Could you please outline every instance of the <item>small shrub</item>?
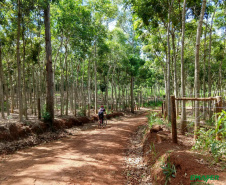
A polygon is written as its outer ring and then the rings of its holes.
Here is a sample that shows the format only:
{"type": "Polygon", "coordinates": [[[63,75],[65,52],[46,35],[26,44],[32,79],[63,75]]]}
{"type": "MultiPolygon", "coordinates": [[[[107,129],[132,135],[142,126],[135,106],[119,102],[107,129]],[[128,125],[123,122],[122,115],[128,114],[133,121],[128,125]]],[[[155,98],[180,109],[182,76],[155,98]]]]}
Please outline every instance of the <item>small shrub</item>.
{"type": "Polygon", "coordinates": [[[148,124],[151,129],[152,127],[152,126],[157,124],[158,125],[163,125],[164,123],[164,121],[156,115],[158,114],[156,113],[151,113],[148,117],[148,124]]]}
{"type": "Polygon", "coordinates": [[[45,122],[46,121],[50,121],[51,117],[49,112],[44,112],[42,116],[45,122]]]}
{"type": "Polygon", "coordinates": [[[50,121],[51,117],[49,112],[46,111],[46,104],[44,104],[41,111],[42,119],[43,117],[44,121],[50,121]]]}
{"type": "Polygon", "coordinates": [[[169,162],[166,162],[168,163],[163,166],[159,166],[163,169],[163,172],[166,177],[165,185],[167,185],[168,182],[171,177],[174,177],[175,179],[176,172],[176,168],[174,164],[171,164],[170,160],[169,162]]]}

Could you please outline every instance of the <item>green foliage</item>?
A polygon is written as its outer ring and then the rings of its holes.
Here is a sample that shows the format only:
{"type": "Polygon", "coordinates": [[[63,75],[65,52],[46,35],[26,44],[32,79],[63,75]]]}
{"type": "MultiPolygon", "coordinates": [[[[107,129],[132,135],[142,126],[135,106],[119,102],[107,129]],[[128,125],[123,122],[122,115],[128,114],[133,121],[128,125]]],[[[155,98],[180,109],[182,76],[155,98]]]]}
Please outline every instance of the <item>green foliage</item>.
{"type": "Polygon", "coordinates": [[[42,116],[43,116],[45,122],[46,121],[50,121],[51,119],[50,113],[48,112],[44,112],[42,116]]]}
{"type": "Polygon", "coordinates": [[[100,84],[100,88],[101,92],[105,92],[106,90],[106,83],[102,82],[100,84]]]}
{"type": "Polygon", "coordinates": [[[146,107],[160,107],[161,106],[163,102],[161,101],[155,101],[157,102],[153,101],[147,101],[149,102],[145,102],[143,106],[146,107]]]}
{"type": "Polygon", "coordinates": [[[174,164],[171,164],[170,160],[163,166],[160,167],[163,169],[163,172],[166,177],[165,185],[167,185],[168,181],[169,181],[170,177],[174,177],[175,179],[176,175],[175,177],[176,173],[176,168],[174,164]]]}
{"type": "Polygon", "coordinates": [[[219,162],[222,158],[226,156],[226,146],[225,141],[226,133],[226,112],[224,111],[222,111],[222,112],[218,118],[217,123],[217,128],[215,129],[208,129],[207,131],[203,128],[200,129],[198,133],[199,136],[195,144],[192,149],[194,150],[198,150],[202,151],[207,152],[207,151],[211,153],[215,160],[215,162],[219,162]],[[216,134],[219,134],[221,138],[221,140],[216,140],[216,134]],[[222,128],[220,130],[219,128],[221,124],[222,128]]]}
{"type": "Polygon", "coordinates": [[[44,104],[41,110],[41,114],[43,119],[45,120],[43,121],[50,121],[51,119],[50,113],[46,111],[46,104],[44,104]]]}
{"type": "Polygon", "coordinates": [[[157,113],[151,113],[148,117],[148,123],[150,128],[152,128],[152,126],[157,124],[158,125],[163,125],[164,123],[164,121],[160,118],[159,118],[157,113]]]}

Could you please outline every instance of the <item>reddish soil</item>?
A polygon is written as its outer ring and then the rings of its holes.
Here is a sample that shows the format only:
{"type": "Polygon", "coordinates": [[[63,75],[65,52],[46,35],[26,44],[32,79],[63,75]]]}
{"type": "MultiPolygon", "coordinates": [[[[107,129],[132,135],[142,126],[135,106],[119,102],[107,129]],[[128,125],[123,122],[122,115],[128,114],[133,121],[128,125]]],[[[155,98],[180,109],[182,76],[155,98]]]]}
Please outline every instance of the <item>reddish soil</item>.
{"type": "MultiPolygon", "coordinates": [[[[48,122],[44,122],[44,120],[36,120],[38,119],[30,120],[25,120],[21,123],[15,122],[19,120],[13,119],[13,122],[7,122],[6,120],[2,119],[0,123],[0,142],[11,141],[17,140],[21,140],[21,138],[26,138],[32,135],[38,135],[48,131],[52,130],[56,130],[55,131],[67,128],[70,128],[74,126],[82,126],[83,124],[98,121],[98,117],[97,115],[93,115],[91,118],[85,117],[63,116],[58,116],[54,121],[52,127],[52,129],[50,128],[50,124],[48,122]]],[[[123,116],[123,112],[117,112],[106,115],[107,119],[111,119],[116,117],[123,116]]],[[[2,153],[0,150],[0,154],[2,153]]]]}
{"type": "Polygon", "coordinates": [[[22,150],[10,155],[0,156],[0,185],[42,185],[49,184],[53,185],[92,184],[126,184],[126,179],[124,173],[125,168],[124,163],[124,157],[129,139],[139,125],[143,125],[148,120],[144,114],[134,117],[118,118],[108,122],[107,128],[101,129],[97,129],[96,125],[92,124],[88,128],[78,132],[72,132],[71,136],[60,140],[40,145],[35,147],[22,150]]]}
{"type": "MultiPolygon", "coordinates": [[[[155,129],[147,132],[146,137],[144,144],[143,151],[143,155],[145,163],[151,168],[151,173],[152,181],[153,185],[164,185],[166,181],[166,177],[163,173],[163,169],[160,167],[169,162],[176,166],[176,178],[171,177],[167,185],[189,185],[195,182],[194,180],[190,180],[191,175],[218,175],[220,180],[208,180],[207,183],[202,184],[221,185],[226,185],[226,171],[220,167],[216,165],[211,165],[207,160],[211,159],[210,156],[201,155],[196,152],[192,151],[191,148],[193,146],[194,142],[193,138],[185,136],[178,134],[178,144],[172,143],[172,137],[170,132],[163,125],[163,129],[158,132],[154,131],[159,127],[155,126],[155,129]]],[[[225,166],[225,162],[220,162],[223,163],[225,166]]],[[[199,182],[204,182],[203,180],[199,182]]]]}

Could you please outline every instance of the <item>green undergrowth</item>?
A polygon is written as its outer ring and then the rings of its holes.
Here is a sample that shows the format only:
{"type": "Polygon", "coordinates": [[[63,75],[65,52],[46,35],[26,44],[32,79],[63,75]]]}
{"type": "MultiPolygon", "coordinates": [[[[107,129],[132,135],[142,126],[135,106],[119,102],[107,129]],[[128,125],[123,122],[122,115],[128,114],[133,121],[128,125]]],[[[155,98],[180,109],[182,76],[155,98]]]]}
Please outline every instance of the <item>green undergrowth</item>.
{"type": "Polygon", "coordinates": [[[192,149],[200,151],[204,153],[210,153],[214,160],[212,162],[213,164],[222,161],[226,161],[226,112],[224,111],[221,112],[219,116],[217,122],[217,127],[213,129],[214,128],[209,129],[201,128],[198,133],[198,139],[197,139],[195,144],[192,149]],[[218,134],[221,139],[220,140],[216,140],[216,135],[218,134]]]}
{"type": "Polygon", "coordinates": [[[45,103],[42,107],[41,111],[41,115],[44,120],[45,121],[49,121],[51,118],[50,113],[46,111],[46,105],[45,103]]]}
{"type": "Polygon", "coordinates": [[[170,162],[170,157],[168,157],[167,163],[161,166],[160,166],[163,170],[163,174],[164,174],[166,179],[165,184],[166,185],[167,185],[171,177],[175,178],[176,176],[176,169],[175,165],[170,162]]]}
{"type": "Polygon", "coordinates": [[[171,128],[171,124],[166,122],[165,120],[164,122],[164,119],[159,117],[158,114],[159,113],[153,113],[153,112],[149,114],[148,117],[148,124],[151,129],[153,125],[164,125],[169,129],[171,128]]]}
{"type": "Polygon", "coordinates": [[[161,107],[163,102],[161,101],[155,101],[157,102],[153,101],[150,101],[146,102],[142,105],[147,108],[161,107]]]}

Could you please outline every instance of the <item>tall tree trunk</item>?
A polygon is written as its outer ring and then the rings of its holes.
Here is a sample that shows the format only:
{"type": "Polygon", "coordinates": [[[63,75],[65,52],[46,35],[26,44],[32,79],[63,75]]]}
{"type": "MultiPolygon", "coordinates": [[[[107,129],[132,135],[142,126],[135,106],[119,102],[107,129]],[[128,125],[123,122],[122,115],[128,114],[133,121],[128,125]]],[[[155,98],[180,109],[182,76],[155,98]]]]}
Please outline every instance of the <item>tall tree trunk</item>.
{"type": "Polygon", "coordinates": [[[117,105],[119,104],[118,99],[119,99],[118,96],[117,91],[119,91],[119,89],[117,87],[116,81],[114,84],[115,94],[115,98],[116,102],[115,106],[115,110],[118,111],[119,106],[117,105]]]}
{"type": "MultiPolygon", "coordinates": [[[[172,35],[172,40],[173,52],[173,56],[174,72],[174,94],[176,98],[178,97],[178,93],[177,88],[178,90],[177,81],[177,74],[176,59],[176,54],[175,39],[175,33],[173,30],[172,35]]],[[[176,116],[178,116],[178,101],[176,101],[176,116]]]]}
{"type": "Polygon", "coordinates": [[[94,48],[95,46],[94,50],[95,54],[94,52],[95,58],[94,67],[95,81],[95,112],[97,115],[97,110],[98,112],[97,107],[97,63],[96,59],[97,61],[96,50],[96,40],[95,43],[94,48]]]}
{"type": "Polygon", "coordinates": [[[134,103],[133,92],[133,88],[134,78],[131,74],[131,85],[130,89],[131,95],[131,113],[134,113],[134,103]]]}
{"type": "MultiPolygon", "coordinates": [[[[222,60],[223,60],[222,58],[220,62],[219,75],[219,84],[220,96],[223,96],[222,89],[222,60]]],[[[224,47],[223,56],[225,56],[225,43],[226,43],[224,39],[224,47]]]]}
{"type": "Polygon", "coordinates": [[[7,77],[11,74],[8,73],[6,77],[7,81],[6,79],[5,85],[6,99],[6,106],[7,116],[11,115],[10,114],[9,109],[9,93],[8,80],[9,78],[7,77]]]}
{"type": "Polygon", "coordinates": [[[18,17],[17,24],[18,28],[17,33],[17,66],[18,72],[17,91],[19,103],[19,120],[22,121],[23,119],[23,107],[22,96],[21,79],[21,68],[20,51],[20,28],[21,30],[20,26],[21,20],[20,3],[20,0],[18,0],[18,17]]]}
{"type": "MultiPolygon", "coordinates": [[[[39,78],[37,80],[37,102],[38,118],[40,121],[41,117],[41,79],[42,77],[41,72],[40,57],[40,48],[38,51],[38,63],[39,73],[37,71],[37,77],[38,75],[39,74],[39,78]]],[[[38,24],[38,38],[40,38],[41,26],[41,21],[39,17],[38,24]]]]}
{"type": "Polygon", "coordinates": [[[167,93],[168,109],[168,122],[171,122],[171,110],[170,95],[170,33],[171,17],[171,11],[173,4],[174,0],[172,0],[169,6],[168,15],[168,19],[167,34],[167,42],[168,50],[167,65],[167,93]]]}
{"type": "Polygon", "coordinates": [[[91,92],[90,85],[91,85],[90,80],[91,82],[90,75],[90,64],[91,66],[90,62],[90,58],[88,61],[88,117],[90,117],[90,113],[91,99],[91,94],[90,90],[91,92]]]}
{"type": "Polygon", "coordinates": [[[109,109],[109,105],[108,94],[109,80],[109,76],[110,72],[112,66],[110,66],[108,72],[106,82],[106,97],[107,111],[109,109]]]}
{"type": "MultiPolygon", "coordinates": [[[[211,79],[211,52],[212,38],[212,34],[213,20],[215,15],[216,9],[215,10],[211,20],[211,24],[209,36],[209,49],[208,53],[209,51],[208,62],[208,93],[209,91],[208,96],[211,97],[211,84],[212,86],[211,79]]],[[[212,117],[212,111],[211,104],[212,104],[210,100],[209,103],[209,121],[212,117]]]]}
{"type": "Polygon", "coordinates": [[[51,40],[50,21],[50,5],[48,2],[46,6],[44,9],[44,15],[45,29],[45,33],[46,51],[46,69],[47,75],[46,73],[47,89],[46,107],[46,111],[50,114],[50,121],[53,122],[54,118],[54,89],[53,78],[52,59],[52,55],[51,40]]]}
{"type": "Polygon", "coordinates": [[[111,99],[112,103],[111,108],[112,112],[114,109],[114,77],[115,67],[114,67],[112,75],[111,88],[111,99]]]}
{"type": "Polygon", "coordinates": [[[12,83],[12,79],[13,75],[11,73],[10,64],[8,60],[8,64],[9,78],[10,90],[11,104],[11,111],[9,112],[13,113],[14,111],[13,112],[14,108],[14,87],[12,83]]]}
{"type": "Polygon", "coordinates": [[[76,79],[76,83],[74,91],[75,102],[75,106],[74,104],[75,108],[74,116],[77,116],[77,110],[78,96],[78,66],[75,66],[76,69],[77,67],[76,79]]]}
{"type": "MultiPolygon", "coordinates": [[[[204,40],[204,50],[203,63],[203,67],[204,65],[203,70],[203,95],[205,96],[203,96],[205,99],[206,95],[206,79],[205,81],[206,77],[206,39],[207,29],[207,25],[205,29],[204,40]]],[[[204,114],[203,112],[204,121],[206,118],[206,103],[204,100],[203,104],[203,108],[204,114]]]]}
{"type": "Polygon", "coordinates": [[[60,65],[62,70],[61,73],[61,87],[60,88],[61,96],[60,100],[61,98],[61,112],[60,110],[61,113],[60,114],[61,116],[64,115],[64,65],[60,56],[60,65]]]}
{"type": "Polygon", "coordinates": [[[84,90],[84,80],[85,66],[85,60],[82,59],[83,63],[83,70],[81,84],[81,93],[82,107],[82,111],[84,116],[86,116],[86,111],[85,100],[86,96],[84,90]]]}
{"type": "MultiPolygon", "coordinates": [[[[194,81],[195,87],[195,98],[198,98],[199,96],[200,87],[199,80],[199,73],[200,69],[199,64],[199,59],[200,41],[201,34],[203,19],[205,11],[206,4],[206,0],[203,0],[202,4],[202,8],[201,10],[199,22],[197,30],[196,41],[195,58],[195,83],[194,81]]],[[[199,109],[199,101],[195,101],[195,123],[194,134],[195,140],[197,137],[197,132],[199,129],[200,124],[199,109]]]]}
{"type": "Polygon", "coordinates": [[[3,85],[4,87],[3,76],[4,74],[3,73],[2,58],[2,51],[1,42],[0,44],[0,101],[1,105],[0,106],[1,106],[1,110],[2,118],[5,119],[4,110],[4,95],[3,88],[4,90],[3,85]]]}
{"type": "MultiPolygon", "coordinates": [[[[168,113],[168,93],[167,78],[167,63],[166,66],[164,68],[164,78],[165,92],[166,96],[165,97],[165,106],[164,119],[165,119],[168,113]]],[[[151,87],[151,96],[152,94],[152,85],[151,87]]],[[[166,53],[166,58],[168,58],[167,55],[166,53]]]]}
{"type": "MultiPolygon", "coordinates": [[[[185,80],[184,63],[184,47],[185,31],[185,22],[186,6],[186,0],[184,0],[182,16],[182,31],[181,48],[181,96],[184,97],[185,95],[185,80]]],[[[181,133],[184,135],[187,130],[186,117],[186,110],[185,105],[186,107],[186,102],[184,101],[182,101],[181,110],[182,111],[181,116],[181,133]]]]}
{"type": "Polygon", "coordinates": [[[65,68],[66,72],[66,77],[65,81],[66,91],[66,115],[68,115],[68,104],[69,100],[68,95],[69,97],[68,93],[69,89],[68,88],[68,64],[67,57],[68,53],[67,48],[67,42],[66,40],[65,51],[65,63],[64,61],[65,65],[66,69],[65,68]]]}
{"type": "Polygon", "coordinates": [[[25,71],[25,54],[26,56],[25,50],[26,52],[25,47],[25,40],[24,36],[25,30],[25,26],[23,22],[23,30],[22,34],[23,46],[23,83],[24,81],[23,85],[24,83],[23,92],[23,100],[24,98],[23,103],[24,101],[23,112],[26,120],[27,118],[28,120],[27,111],[27,103],[26,90],[26,86],[25,71]]]}

